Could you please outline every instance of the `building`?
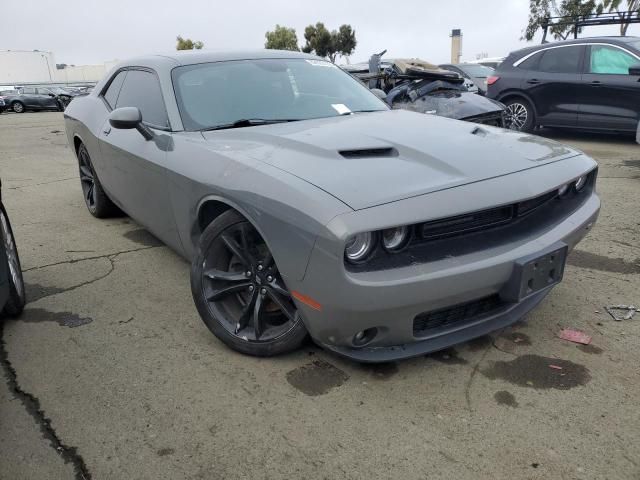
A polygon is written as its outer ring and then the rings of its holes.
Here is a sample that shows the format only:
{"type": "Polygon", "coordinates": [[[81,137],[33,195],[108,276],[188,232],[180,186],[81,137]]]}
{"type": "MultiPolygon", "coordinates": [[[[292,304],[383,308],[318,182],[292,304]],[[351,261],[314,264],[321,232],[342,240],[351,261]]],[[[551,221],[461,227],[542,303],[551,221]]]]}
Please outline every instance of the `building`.
{"type": "Polygon", "coordinates": [[[57,65],[54,54],[48,51],[0,50],[0,85],[17,85],[51,83],[94,83],[100,80],[118,61],[112,61],[94,65],[57,65]]]}

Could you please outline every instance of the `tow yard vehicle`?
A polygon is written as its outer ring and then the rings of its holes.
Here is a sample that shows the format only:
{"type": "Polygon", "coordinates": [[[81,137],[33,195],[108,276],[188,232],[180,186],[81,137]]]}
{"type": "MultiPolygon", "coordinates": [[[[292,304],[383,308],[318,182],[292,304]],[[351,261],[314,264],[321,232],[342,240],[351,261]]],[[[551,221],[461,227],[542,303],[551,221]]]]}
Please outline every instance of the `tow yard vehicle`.
{"type": "Polygon", "coordinates": [[[594,225],[601,204],[595,190],[597,162],[578,151],[553,141],[512,131],[403,110],[392,110],[361,83],[331,63],[317,57],[296,52],[265,50],[243,54],[194,51],[136,58],[119,64],[89,95],[75,98],[64,113],[69,145],[77,157],[84,201],[91,215],[105,217],[121,209],[190,261],[193,299],[206,326],[231,348],[251,355],[268,356],[296,349],[309,334],[317,343],[334,352],[368,363],[420,355],[489,333],[517,321],[538,304],[563,277],[566,256],[594,225]]]}
{"type": "Polygon", "coordinates": [[[372,55],[368,65],[358,64],[343,66],[344,70],[355,76],[371,89],[377,90],[379,96],[385,100],[388,105],[395,109],[403,109],[461,120],[501,127],[505,126],[504,105],[497,101],[477,95],[477,89],[469,91],[462,76],[455,72],[445,70],[420,59],[404,59],[382,60],[383,52],[372,55]]]}

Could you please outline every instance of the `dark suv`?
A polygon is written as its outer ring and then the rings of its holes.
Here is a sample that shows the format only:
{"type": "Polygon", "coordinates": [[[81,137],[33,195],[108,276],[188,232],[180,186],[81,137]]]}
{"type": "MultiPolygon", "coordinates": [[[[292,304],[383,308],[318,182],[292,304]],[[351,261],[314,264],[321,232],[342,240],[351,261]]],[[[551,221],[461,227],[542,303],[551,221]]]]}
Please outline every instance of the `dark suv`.
{"type": "Polygon", "coordinates": [[[512,129],[530,132],[537,126],[561,127],[628,132],[636,132],[640,118],[640,37],[600,37],[579,39],[535,46],[512,52],[497,68],[494,76],[488,78],[488,97],[505,103],[507,107],[507,121],[512,129]]]}

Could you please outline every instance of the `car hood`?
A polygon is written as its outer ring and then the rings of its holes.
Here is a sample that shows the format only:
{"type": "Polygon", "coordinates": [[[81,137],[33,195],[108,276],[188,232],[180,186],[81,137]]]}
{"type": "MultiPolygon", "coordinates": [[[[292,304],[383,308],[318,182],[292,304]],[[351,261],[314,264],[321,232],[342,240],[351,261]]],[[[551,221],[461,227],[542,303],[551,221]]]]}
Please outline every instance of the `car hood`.
{"type": "Polygon", "coordinates": [[[206,132],[202,133],[211,149],[230,158],[253,158],[288,172],[329,193],[353,209],[357,210],[521,171],[578,155],[578,151],[553,141],[517,132],[401,110],[394,110],[270,125],[206,132]]]}

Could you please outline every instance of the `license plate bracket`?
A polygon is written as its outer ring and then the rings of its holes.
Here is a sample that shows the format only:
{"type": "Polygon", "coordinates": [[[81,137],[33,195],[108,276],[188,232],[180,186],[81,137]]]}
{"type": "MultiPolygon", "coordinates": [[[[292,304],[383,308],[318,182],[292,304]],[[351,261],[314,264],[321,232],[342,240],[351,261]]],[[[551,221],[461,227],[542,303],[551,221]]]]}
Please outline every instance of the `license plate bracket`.
{"type": "Polygon", "coordinates": [[[568,249],[567,245],[563,243],[558,243],[545,250],[516,260],[511,277],[500,293],[503,300],[511,302],[519,302],[545,289],[557,284],[562,280],[565,266],[568,249]]]}

